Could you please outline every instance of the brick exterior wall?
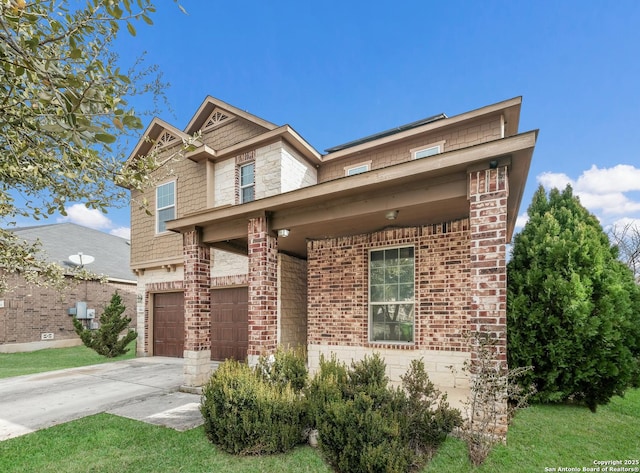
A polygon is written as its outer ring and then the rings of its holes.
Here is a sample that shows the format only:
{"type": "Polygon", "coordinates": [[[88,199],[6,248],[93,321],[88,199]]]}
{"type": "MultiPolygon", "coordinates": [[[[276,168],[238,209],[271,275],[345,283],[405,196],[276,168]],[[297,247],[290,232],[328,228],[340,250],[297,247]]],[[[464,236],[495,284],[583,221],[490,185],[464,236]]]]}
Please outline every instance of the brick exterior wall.
{"type": "Polygon", "coordinates": [[[463,335],[469,328],[469,317],[468,313],[470,302],[468,291],[470,281],[469,234],[469,223],[466,219],[441,224],[412,228],[399,228],[371,234],[308,242],[309,309],[308,338],[310,344],[350,346],[384,347],[399,350],[427,349],[432,350],[466,351],[463,335]],[[410,245],[415,246],[415,342],[407,344],[369,343],[368,298],[368,266],[369,250],[410,245]]]}
{"type": "Polygon", "coordinates": [[[248,280],[249,284],[248,293],[249,302],[248,307],[248,357],[250,363],[255,362],[259,356],[274,351],[277,345],[278,311],[278,304],[277,257],[278,251],[277,239],[269,234],[267,217],[258,217],[250,220],[248,226],[249,273],[248,280]]]}
{"type": "MultiPolygon", "coordinates": [[[[469,179],[470,221],[472,242],[471,249],[471,282],[470,291],[473,295],[470,311],[471,331],[483,334],[488,334],[494,338],[494,345],[489,347],[496,368],[500,371],[506,370],[507,366],[506,281],[507,207],[508,188],[507,167],[470,172],[469,179]]],[[[503,402],[495,434],[506,435],[508,426],[507,403],[503,402]]],[[[478,344],[473,343],[471,353],[472,366],[478,359],[478,344]]]]}
{"type": "Polygon", "coordinates": [[[345,176],[345,168],[362,162],[371,160],[371,170],[385,167],[411,160],[411,154],[410,150],[430,145],[445,140],[444,152],[451,151],[495,140],[501,138],[501,126],[499,116],[485,117],[465,123],[457,128],[449,128],[445,130],[438,130],[406,140],[401,143],[382,146],[364,154],[360,153],[357,156],[325,162],[319,170],[318,181],[323,182],[345,176]]]}
{"type": "Polygon", "coordinates": [[[308,242],[308,362],[311,373],[318,369],[321,356],[334,356],[347,364],[376,352],[384,357],[387,367],[387,374],[393,383],[398,383],[413,359],[422,359],[430,377],[437,387],[448,394],[450,402],[456,407],[461,407],[469,392],[468,380],[462,371],[465,362],[471,359],[465,336],[470,328],[470,231],[468,218],[436,225],[392,229],[370,234],[308,242]],[[369,250],[410,245],[415,247],[415,330],[413,343],[369,342],[368,288],[369,250]]]}
{"type": "MultiPolygon", "coordinates": [[[[5,303],[0,309],[0,345],[41,342],[41,334],[52,333],[54,338],[46,342],[54,346],[56,341],[67,340],[80,340],[73,328],[72,317],[68,315],[68,309],[75,306],[76,301],[87,301],[87,307],[96,310],[96,322],[117,289],[126,308],[124,315],[132,319],[131,327],[136,328],[136,283],[129,283],[89,281],[69,281],[70,287],[61,293],[56,289],[37,286],[27,283],[19,274],[8,274],[7,279],[9,290],[0,295],[0,299],[5,303]]],[[[47,348],[40,345],[34,348],[47,348]]]]}
{"type": "Polygon", "coordinates": [[[210,371],[211,343],[210,329],[211,325],[210,264],[210,248],[202,244],[199,229],[183,232],[184,258],[184,309],[185,331],[184,354],[185,385],[190,386],[201,386],[208,379],[210,371]]]}

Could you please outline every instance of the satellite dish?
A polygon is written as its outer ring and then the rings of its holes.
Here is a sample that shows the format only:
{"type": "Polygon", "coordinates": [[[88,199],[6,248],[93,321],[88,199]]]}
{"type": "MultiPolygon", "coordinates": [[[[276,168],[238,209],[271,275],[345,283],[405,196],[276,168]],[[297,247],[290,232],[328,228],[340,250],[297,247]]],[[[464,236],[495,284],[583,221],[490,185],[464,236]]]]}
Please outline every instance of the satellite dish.
{"type": "Polygon", "coordinates": [[[76,265],[81,266],[83,266],[92,263],[95,259],[94,257],[89,255],[85,255],[81,252],[77,253],[79,254],[74,254],[69,256],[69,260],[76,265]]]}

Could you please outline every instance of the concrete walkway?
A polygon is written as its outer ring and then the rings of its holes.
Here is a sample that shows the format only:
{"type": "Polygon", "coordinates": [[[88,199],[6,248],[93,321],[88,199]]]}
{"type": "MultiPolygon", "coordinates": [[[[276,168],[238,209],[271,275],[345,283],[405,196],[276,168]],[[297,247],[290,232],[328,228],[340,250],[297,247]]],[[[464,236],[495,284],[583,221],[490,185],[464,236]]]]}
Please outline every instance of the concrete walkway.
{"type": "Polygon", "coordinates": [[[162,425],[182,431],[191,429],[203,423],[199,409],[200,395],[178,392],[183,380],[183,360],[177,358],[149,357],[10,378],[0,380],[0,441],[20,436],[34,431],[94,414],[105,412],[158,425],[162,425]]]}

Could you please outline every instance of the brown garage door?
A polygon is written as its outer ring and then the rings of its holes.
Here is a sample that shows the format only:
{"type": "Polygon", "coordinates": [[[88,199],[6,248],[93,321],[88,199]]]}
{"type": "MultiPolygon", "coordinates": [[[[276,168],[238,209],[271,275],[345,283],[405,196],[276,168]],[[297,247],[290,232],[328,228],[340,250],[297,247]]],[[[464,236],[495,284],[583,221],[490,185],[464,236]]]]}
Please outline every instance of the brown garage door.
{"type": "Polygon", "coordinates": [[[183,358],[184,342],[184,296],[183,292],[176,292],[174,293],[159,293],[154,295],[153,316],[153,352],[155,356],[179,357],[183,358]]]}
{"type": "Polygon", "coordinates": [[[244,287],[237,288],[217,289],[211,291],[211,360],[222,361],[229,358],[243,361],[247,358],[248,340],[248,289],[244,287]]]}

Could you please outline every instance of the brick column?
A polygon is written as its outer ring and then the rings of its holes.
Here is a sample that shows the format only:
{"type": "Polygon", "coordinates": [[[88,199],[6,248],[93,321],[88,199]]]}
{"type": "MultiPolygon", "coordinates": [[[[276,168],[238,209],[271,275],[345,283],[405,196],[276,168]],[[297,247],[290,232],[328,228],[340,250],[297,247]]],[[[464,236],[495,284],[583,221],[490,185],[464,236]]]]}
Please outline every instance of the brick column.
{"type": "Polygon", "coordinates": [[[210,248],[202,244],[200,230],[196,228],[183,234],[184,276],[184,297],[185,303],[184,310],[185,332],[184,355],[184,381],[185,387],[201,386],[209,379],[211,364],[211,350],[210,327],[211,322],[210,303],[210,248]]]}
{"type": "Polygon", "coordinates": [[[276,348],[277,344],[278,307],[277,302],[277,239],[269,234],[267,217],[251,218],[248,225],[249,286],[248,291],[248,360],[250,364],[255,364],[259,356],[265,354],[273,352],[276,348]]]}
{"type": "MultiPolygon", "coordinates": [[[[508,179],[506,166],[495,168],[469,172],[471,279],[470,329],[474,332],[490,335],[495,341],[489,346],[495,369],[503,370],[507,368],[506,345],[507,341],[506,310],[506,254],[508,179]]],[[[496,434],[507,433],[506,401],[504,407],[504,416],[499,416],[496,434]]],[[[473,366],[478,366],[479,347],[475,340],[471,348],[471,358],[473,366]]]]}

